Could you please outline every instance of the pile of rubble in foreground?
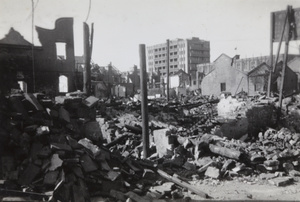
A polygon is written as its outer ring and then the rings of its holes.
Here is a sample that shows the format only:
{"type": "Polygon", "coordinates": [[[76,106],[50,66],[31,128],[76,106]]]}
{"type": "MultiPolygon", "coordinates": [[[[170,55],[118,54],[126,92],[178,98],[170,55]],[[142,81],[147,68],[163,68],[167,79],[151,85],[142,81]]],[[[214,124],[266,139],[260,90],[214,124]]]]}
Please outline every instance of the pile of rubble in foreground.
{"type": "Polygon", "coordinates": [[[2,100],[0,133],[1,173],[0,195],[3,199],[10,196],[16,196],[33,200],[72,201],[89,201],[94,197],[100,196],[111,201],[125,201],[129,198],[134,201],[146,201],[158,199],[172,199],[185,198],[188,191],[205,198],[213,197],[206,194],[188,182],[192,180],[202,181],[208,179],[229,180],[242,178],[253,184],[259,179],[278,186],[290,184],[298,180],[300,156],[300,134],[293,132],[286,128],[278,130],[270,128],[260,132],[258,136],[250,138],[245,135],[237,139],[230,139],[225,136],[216,135],[222,125],[218,121],[216,107],[217,100],[210,100],[206,98],[195,97],[188,102],[178,102],[168,103],[158,100],[149,102],[150,146],[150,157],[143,159],[141,129],[140,103],[130,100],[110,100],[102,101],[92,96],[57,97],[55,103],[40,94],[16,94],[2,100]]]}

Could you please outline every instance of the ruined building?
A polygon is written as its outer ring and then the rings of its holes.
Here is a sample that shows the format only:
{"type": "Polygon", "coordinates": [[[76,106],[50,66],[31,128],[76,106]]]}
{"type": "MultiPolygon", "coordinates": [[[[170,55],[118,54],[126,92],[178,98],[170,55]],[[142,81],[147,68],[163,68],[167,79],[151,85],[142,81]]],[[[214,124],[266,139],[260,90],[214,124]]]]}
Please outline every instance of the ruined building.
{"type": "MultiPolygon", "coordinates": [[[[201,89],[203,95],[208,95],[212,94],[216,95],[220,95],[221,92],[230,92],[233,96],[241,92],[246,92],[250,96],[257,95],[257,92],[263,92],[267,91],[268,80],[270,67],[268,63],[269,63],[269,57],[260,57],[249,59],[240,59],[237,57],[231,58],[225,54],[221,54],[212,64],[206,64],[198,65],[198,71],[203,73],[205,75],[201,82],[201,89]]],[[[284,94],[287,95],[297,91],[297,77],[296,73],[289,68],[289,62],[287,69],[286,67],[285,81],[283,89],[284,94]]],[[[283,56],[281,55],[275,69],[272,79],[272,90],[277,93],[281,80],[282,60],[283,56]]],[[[289,55],[288,61],[289,59],[297,57],[294,55],[289,55]]]]}
{"type": "Polygon", "coordinates": [[[24,92],[44,92],[55,95],[61,93],[73,91],[79,89],[83,89],[79,82],[82,78],[82,73],[79,72],[75,73],[74,39],[73,30],[73,18],[61,18],[55,21],[55,28],[52,30],[36,26],[36,29],[41,45],[40,47],[34,46],[23,38],[21,34],[12,28],[4,38],[0,40],[0,63],[1,73],[7,69],[11,69],[11,79],[15,78],[24,92]],[[62,51],[62,54],[58,54],[58,51],[62,51]]]}

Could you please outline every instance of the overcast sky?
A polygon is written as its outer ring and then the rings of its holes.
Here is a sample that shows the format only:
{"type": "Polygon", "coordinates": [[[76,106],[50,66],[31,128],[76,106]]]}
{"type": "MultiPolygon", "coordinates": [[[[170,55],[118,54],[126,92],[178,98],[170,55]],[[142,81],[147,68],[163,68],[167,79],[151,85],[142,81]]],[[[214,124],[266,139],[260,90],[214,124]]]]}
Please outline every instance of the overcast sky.
{"type": "MultiPolygon", "coordinates": [[[[288,4],[300,9],[300,0],[90,0],[33,0],[35,6],[34,25],[53,30],[55,20],[61,17],[74,17],[75,54],[79,56],[83,55],[83,22],[94,23],[94,43],[92,59],[96,64],[103,65],[111,63],[122,71],[128,70],[134,65],[139,65],[139,43],[148,46],[164,42],[168,39],[200,37],[198,38],[210,41],[211,49],[211,61],[215,60],[220,54],[224,53],[232,57],[236,54],[240,54],[242,58],[256,56],[268,55],[270,48],[270,13],[274,11],[285,10],[288,4]],[[89,2],[91,2],[91,6],[89,10],[89,2]]],[[[31,0],[0,0],[0,38],[4,37],[11,27],[20,32],[27,41],[32,42],[31,22],[32,24],[31,0]]],[[[290,52],[299,54],[300,41],[290,43],[290,52]]],[[[34,45],[40,45],[35,31],[34,45]]]]}

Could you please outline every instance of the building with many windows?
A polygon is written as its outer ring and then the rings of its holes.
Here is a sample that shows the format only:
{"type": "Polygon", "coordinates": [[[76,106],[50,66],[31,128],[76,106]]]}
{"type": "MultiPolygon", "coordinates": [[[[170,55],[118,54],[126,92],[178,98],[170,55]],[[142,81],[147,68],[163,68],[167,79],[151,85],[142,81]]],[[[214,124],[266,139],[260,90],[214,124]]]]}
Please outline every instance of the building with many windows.
{"type": "MultiPolygon", "coordinates": [[[[170,74],[175,73],[180,69],[187,73],[191,73],[191,71],[196,70],[197,64],[208,63],[210,62],[210,41],[199,40],[201,39],[194,37],[190,39],[177,39],[169,41],[169,70],[170,74]]],[[[164,43],[155,45],[147,47],[147,64],[149,74],[160,72],[161,76],[166,75],[168,63],[167,62],[167,41],[164,43]]]]}

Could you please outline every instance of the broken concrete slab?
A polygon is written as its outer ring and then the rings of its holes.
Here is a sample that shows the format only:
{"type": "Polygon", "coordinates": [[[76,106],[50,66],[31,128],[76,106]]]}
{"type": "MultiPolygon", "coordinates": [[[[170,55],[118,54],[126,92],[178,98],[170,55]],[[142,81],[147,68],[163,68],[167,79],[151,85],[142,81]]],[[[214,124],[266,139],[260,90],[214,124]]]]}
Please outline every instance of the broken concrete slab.
{"type": "Polygon", "coordinates": [[[95,104],[96,106],[99,100],[99,98],[92,96],[90,96],[86,98],[83,103],[88,107],[90,108],[95,106],[95,104]]]}
{"type": "Polygon", "coordinates": [[[53,187],[58,179],[59,171],[51,171],[47,173],[45,174],[47,175],[45,175],[43,183],[47,185],[52,185],[53,187]]]}
{"type": "Polygon", "coordinates": [[[196,170],[196,165],[192,162],[187,162],[189,161],[185,162],[183,166],[182,167],[188,170],[196,170]]]}
{"type": "Polygon", "coordinates": [[[218,179],[220,176],[220,171],[219,169],[215,167],[209,166],[206,171],[205,174],[205,176],[210,177],[216,179],[218,179]]]}
{"type": "Polygon", "coordinates": [[[173,146],[169,144],[169,137],[171,134],[171,133],[169,129],[162,129],[158,130],[154,130],[153,133],[154,140],[156,147],[157,152],[160,158],[168,154],[168,151],[172,151],[173,146]]]}
{"type": "Polygon", "coordinates": [[[86,137],[87,138],[93,141],[102,141],[103,139],[102,132],[98,122],[96,121],[92,121],[94,122],[89,122],[84,125],[84,133],[86,137]]]}
{"type": "Polygon", "coordinates": [[[299,177],[300,176],[300,172],[296,170],[291,170],[288,172],[289,176],[294,177],[299,177]]]}
{"type": "Polygon", "coordinates": [[[49,169],[50,171],[54,171],[55,170],[59,167],[62,166],[63,161],[60,159],[58,154],[53,154],[51,159],[51,163],[49,169]]]}
{"type": "Polygon", "coordinates": [[[291,184],[293,182],[293,178],[291,177],[279,177],[269,180],[269,183],[277,186],[285,186],[291,184]]]}
{"type": "Polygon", "coordinates": [[[150,187],[149,191],[153,193],[158,193],[163,195],[168,194],[170,194],[172,190],[176,189],[175,188],[175,184],[172,182],[166,182],[161,185],[155,186],[150,187]]]}
{"type": "Polygon", "coordinates": [[[81,164],[83,168],[86,173],[94,171],[98,169],[98,165],[86,154],[82,156],[81,155],[81,159],[80,157],[81,164]]]}
{"type": "Polygon", "coordinates": [[[107,173],[107,178],[111,180],[112,181],[114,181],[120,176],[120,172],[116,172],[112,170],[107,173]]]}
{"type": "Polygon", "coordinates": [[[274,173],[262,173],[259,175],[260,179],[265,180],[267,180],[272,179],[276,177],[274,173]]]}
{"type": "Polygon", "coordinates": [[[80,139],[78,142],[78,144],[82,145],[84,147],[93,154],[94,158],[95,157],[99,155],[100,155],[101,151],[101,150],[98,146],[93,144],[92,141],[88,140],[90,139],[85,138],[84,139],[80,139]]]}

